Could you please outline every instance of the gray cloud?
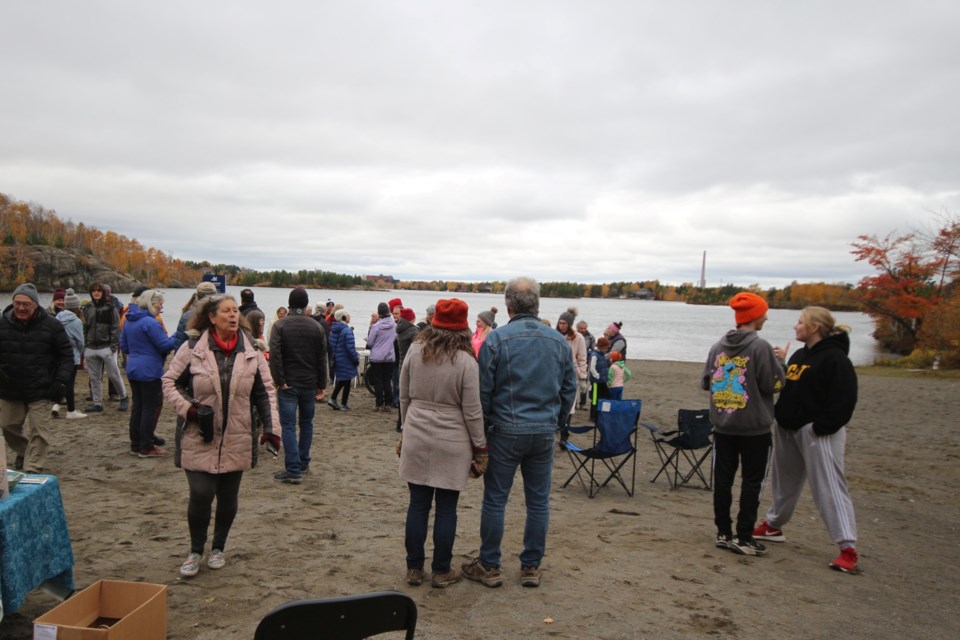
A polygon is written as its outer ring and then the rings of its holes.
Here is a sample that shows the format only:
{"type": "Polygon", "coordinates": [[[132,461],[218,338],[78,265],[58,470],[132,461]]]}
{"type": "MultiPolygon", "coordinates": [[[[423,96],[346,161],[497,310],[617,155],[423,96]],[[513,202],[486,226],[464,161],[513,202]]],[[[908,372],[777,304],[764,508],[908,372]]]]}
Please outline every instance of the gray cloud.
{"type": "Polygon", "coordinates": [[[960,7],[948,2],[667,3],[653,2],[330,2],[78,3],[61,1],[4,5],[0,65],[7,99],[0,101],[0,191],[53,208],[63,217],[117,231],[180,257],[266,268],[317,268],[354,273],[387,272],[404,279],[502,279],[522,271],[548,279],[591,281],[656,278],[674,284],[698,279],[701,253],[707,250],[709,283],[782,285],[794,280],[857,281],[869,268],[852,261],[849,244],[861,233],[885,234],[960,208],[957,101],[960,7]]]}

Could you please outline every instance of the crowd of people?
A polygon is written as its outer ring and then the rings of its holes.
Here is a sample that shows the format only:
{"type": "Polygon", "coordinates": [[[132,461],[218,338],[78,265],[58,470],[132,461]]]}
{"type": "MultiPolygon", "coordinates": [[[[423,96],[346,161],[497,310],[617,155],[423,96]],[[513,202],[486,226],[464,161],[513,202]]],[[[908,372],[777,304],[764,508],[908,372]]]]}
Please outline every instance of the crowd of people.
{"type": "MultiPolygon", "coordinates": [[[[183,308],[175,331],[169,336],[161,318],[165,296],[157,289],[138,288],[127,306],[119,304],[108,285],[94,282],[85,305],[71,288],[56,292],[50,309],[42,309],[33,284],[20,285],[0,317],[0,425],[18,469],[37,474],[46,470],[52,418],[80,419],[105,410],[105,398],[129,413],[130,454],[144,459],[170,456],[155,430],[165,401],[177,412],[172,461],[185,472],[189,492],[187,513],[190,547],[179,573],[187,577],[226,565],[225,547],[237,510],[242,474],[256,465],[261,447],[284,460],[284,469],[273,476],[281,483],[299,485],[310,472],[316,405],[324,402],[334,411],[350,411],[350,391],[359,369],[358,340],[348,310],[330,300],[312,310],[306,288],[293,288],[286,307],[277,310],[267,340],[265,316],[248,288],[237,299],[202,281],[183,308]],[[77,371],[84,368],[89,382],[89,406],[79,412],[74,395],[77,371]],[[214,536],[206,544],[212,516],[214,536]]],[[[369,354],[375,412],[397,411],[399,478],[407,484],[409,496],[404,537],[407,583],[418,586],[424,580],[430,511],[434,510],[430,584],[441,589],[466,578],[490,587],[500,587],[504,514],[518,469],[522,477],[526,515],[519,572],[521,586],[538,587],[549,522],[549,500],[557,435],[565,441],[575,411],[588,408],[593,421],[603,400],[619,400],[631,375],[621,322],[613,322],[596,339],[571,306],[554,323],[539,317],[539,283],[528,277],[511,280],[504,291],[508,321],[497,323],[497,307],[478,311],[472,332],[468,304],[456,298],[437,300],[421,319],[398,298],[380,303],[361,339],[369,354]],[[472,476],[484,481],[478,556],[458,568],[452,565],[459,496],[472,476]]],[[[710,394],[715,453],[714,514],[717,547],[756,557],[767,552],[763,541],[780,542],[806,481],[840,554],[830,566],[846,573],[857,569],[856,524],[844,473],[845,428],[856,405],[857,379],[848,357],[849,338],[825,308],[803,309],[794,334],[804,346],[786,360],[790,346],[774,348],[757,336],[766,321],[766,301],[745,291],[730,300],[737,325],[710,349],[700,385],[710,394]],[[772,503],[759,526],[756,517],[771,450],[772,503]],[[732,489],[738,468],[741,472],[739,513],[731,520],[732,489]]]]}

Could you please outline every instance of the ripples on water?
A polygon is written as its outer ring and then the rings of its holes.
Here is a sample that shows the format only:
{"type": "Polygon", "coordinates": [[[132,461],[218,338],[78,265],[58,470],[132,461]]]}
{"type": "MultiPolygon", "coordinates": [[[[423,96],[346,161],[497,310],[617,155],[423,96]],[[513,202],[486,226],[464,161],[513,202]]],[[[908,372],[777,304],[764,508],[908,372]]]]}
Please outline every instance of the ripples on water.
{"type": "MultiPolygon", "coordinates": [[[[688,305],[684,303],[633,300],[545,298],[541,300],[541,317],[549,319],[554,326],[560,314],[572,305],[578,308],[578,319],[586,320],[593,335],[599,338],[606,326],[615,321],[623,322],[622,331],[628,342],[628,357],[641,359],[703,362],[711,345],[735,325],[733,313],[728,307],[688,305]]],[[[323,303],[329,298],[346,306],[350,312],[358,340],[362,345],[371,312],[375,312],[378,303],[398,296],[417,313],[418,320],[424,316],[426,307],[440,298],[458,297],[466,301],[470,308],[470,326],[473,331],[477,313],[493,306],[498,308],[496,319],[500,325],[508,321],[503,295],[464,293],[456,294],[416,291],[348,291],[308,290],[311,304],[323,303]]],[[[854,312],[836,312],[837,321],[851,326],[851,359],[858,365],[871,364],[882,354],[872,336],[873,324],[866,314],[854,312]]],[[[794,339],[793,327],[799,316],[799,311],[771,309],[761,336],[774,345],[783,346],[789,341],[791,353],[800,346],[794,339]]],[[[271,323],[278,307],[287,305],[289,289],[253,288],[258,305],[271,323]]],[[[192,289],[167,289],[163,318],[168,329],[172,333],[185,303],[192,293],[192,289]]],[[[49,305],[53,294],[47,293],[40,296],[42,305],[49,305]]],[[[240,287],[230,286],[227,291],[239,299],[240,287]]],[[[4,308],[10,303],[11,293],[0,296],[4,308]]],[[[130,294],[120,294],[120,299],[127,303],[130,294]]],[[[80,291],[82,300],[90,297],[80,291]]]]}

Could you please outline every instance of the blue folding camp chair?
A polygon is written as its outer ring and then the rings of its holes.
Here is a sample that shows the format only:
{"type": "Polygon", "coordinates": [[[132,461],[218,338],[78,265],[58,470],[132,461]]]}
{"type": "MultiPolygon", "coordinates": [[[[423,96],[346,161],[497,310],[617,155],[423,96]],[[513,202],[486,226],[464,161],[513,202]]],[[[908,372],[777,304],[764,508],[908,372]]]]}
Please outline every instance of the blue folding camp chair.
{"type": "Polygon", "coordinates": [[[633,496],[635,484],[637,434],[642,402],[638,400],[601,400],[598,405],[596,426],[569,427],[570,434],[581,434],[592,433],[592,445],[585,449],[570,441],[561,442],[574,467],[574,472],[562,486],[566,488],[576,476],[591,499],[612,480],[616,480],[629,496],[633,496]],[[630,466],[630,483],[628,487],[622,472],[629,462],[630,466]],[[597,474],[603,474],[605,469],[607,473],[606,478],[599,478],[597,474]]]}

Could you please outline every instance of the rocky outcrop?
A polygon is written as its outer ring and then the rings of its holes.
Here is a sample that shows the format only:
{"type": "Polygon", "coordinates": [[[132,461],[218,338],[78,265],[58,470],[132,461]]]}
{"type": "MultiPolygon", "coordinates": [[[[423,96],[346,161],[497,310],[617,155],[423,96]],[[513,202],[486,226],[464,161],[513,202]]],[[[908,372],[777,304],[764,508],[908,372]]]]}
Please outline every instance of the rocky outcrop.
{"type": "Polygon", "coordinates": [[[85,292],[93,282],[109,284],[114,293],[130,293],[140,283],[128,275],[115,272],[107,263],[100,258],[77,251],[40,245],[31,246],[0,246],[0,270],[4,281],[11,281],[18,271],[33,271],[29,281],[33,282],[41,292],[51,292],[58,288],[72,288],[79,292],[85,292]]]}

